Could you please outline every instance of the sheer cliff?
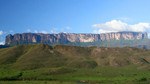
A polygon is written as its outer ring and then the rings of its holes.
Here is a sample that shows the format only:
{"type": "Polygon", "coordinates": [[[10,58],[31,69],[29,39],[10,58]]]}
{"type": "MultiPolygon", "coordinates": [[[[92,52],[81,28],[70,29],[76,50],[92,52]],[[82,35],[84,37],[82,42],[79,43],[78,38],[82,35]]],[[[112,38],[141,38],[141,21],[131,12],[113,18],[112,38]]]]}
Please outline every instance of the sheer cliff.
{"type": "Polygon", "coordinates": [[[98,42],[114,40],[134,40],[147,39],[147,33],[137,32],[114,32],[116,33],[111,33],[95,34],[85,33],[81,34],[71,33],[66,33],[50,34],[34,33],[28,33],[16,34],[12,35],[10,34],[6,36],[6,41],[5,41],[7,45],[11,45],[14,44],[12,45],[25,44],[35,44],[40,43],[55,44],[59,43],[60,44],[72,42],[98,42]]]}

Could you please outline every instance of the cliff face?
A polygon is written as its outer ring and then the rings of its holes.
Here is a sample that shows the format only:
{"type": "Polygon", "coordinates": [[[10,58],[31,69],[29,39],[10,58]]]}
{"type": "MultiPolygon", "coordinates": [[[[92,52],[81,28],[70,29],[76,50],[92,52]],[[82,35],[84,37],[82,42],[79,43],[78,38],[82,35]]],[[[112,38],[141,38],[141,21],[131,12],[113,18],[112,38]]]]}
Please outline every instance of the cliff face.
{"type": "Polygon", "coordinates": [[[25,44],[40,43],[44,43],[51,44],[60,43],[77,42],[99,42],[103,41],[116,40],[132,40],[147,39],[147,33],[135,32],[115,32],[117,33],[112,33],[96,34],[83,34],[67,33],[51,34],[34,33],[29,33],[17,34],[11,35],[11,34],[6,36],[6,43],[7,45],[16,44],[14,45],[21,44],[25,44]]]}

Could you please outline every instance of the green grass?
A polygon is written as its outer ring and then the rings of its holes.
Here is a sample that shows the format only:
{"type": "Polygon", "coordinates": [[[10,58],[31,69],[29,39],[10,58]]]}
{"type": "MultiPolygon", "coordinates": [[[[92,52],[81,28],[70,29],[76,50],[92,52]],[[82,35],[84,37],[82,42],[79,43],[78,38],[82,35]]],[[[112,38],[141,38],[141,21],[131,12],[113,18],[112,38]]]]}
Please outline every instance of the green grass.
{"type": "Polygon", "coordinates": [[[70,84],[75,83],[79,81],[81,82],[96,83],[107,83],[105,84],[114,83],[118,83],[116,84],[125,83],[148,83],[150,79],[150,50],[140,49],[128,47],[120,48],[114,47],[116,48],[96,47],[88,47],[66,46],[61,45],[53,46],[49,46],[44,44],[41,44],[37,45],[24,45],[18,46],[2,49],[0,49],[0,83],[6,81],[6,84],[10,81],[26,83],[27,82],[31,82],[28,84],[33,84],[39,81],[39,82],[44,83],[46,80],[50,83],[55,82],[52,84],[59,84],[60,81],[67,84],[72,83],[70,84]]]}
{"type": "Polygon", "coordinates": [[[94,68],[104,66],[108,66],[119,67],[123,66],[132,65],[132,64],[140,66],[144,64],[144,66],[149,66],[150,60],[150,55],[149,57],[150,51],[148,50],[140,49],[128,47],[120,48],[114,47],[116,48],[97,47],[87,47],[67,46],[60,45],[56,46],[50,46],[43,44],[40,44],[36,45],[22,45],[8,48],[2,49],[0,49],[0,67],[5,67],[6,65],[10,65],[9,68],[16,69],[25,70],[29,69],[46,68],[53,68],[65,66],[65,67],[80,68],[94,68]]]}
{"type": "Polygon", "coordinates": [[[75,82],[61,81],[0,81],[0,84],[79,84],[75,82]]]}
{"type": "Polygon", "coordinates": [[[138,83],[145,82],[143,83],[149,82],[150,78],[150,71],[148,70],[140,70],[134,69],[134,67],[131,68],[133,69],[116,68],[110,67],[106,67],[91,69],[83,69],[73,68],[62,67],[58,68],[43,68],[31,70],[18,71],[10,70],[0,69],[0,80],[6,80],[8,81],[17,80],[36,81],[42,80],[45,81],[64,81],[69,82],[85,81],[89,83],[124,83],[129,82],[134,83],[138,83]]]}

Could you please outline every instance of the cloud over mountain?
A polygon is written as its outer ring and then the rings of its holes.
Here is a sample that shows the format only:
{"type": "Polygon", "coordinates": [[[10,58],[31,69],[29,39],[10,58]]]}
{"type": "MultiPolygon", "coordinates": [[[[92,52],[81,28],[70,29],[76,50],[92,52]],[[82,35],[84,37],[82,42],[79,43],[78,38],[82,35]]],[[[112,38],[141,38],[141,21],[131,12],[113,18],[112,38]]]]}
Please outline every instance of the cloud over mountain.
{"type": "Polygon", "coordinates": [[[41,33],[45,34],[49,33],[46,31],[41,31],[41,33]]]}
{"type": "Polygon", "coordinates": [[[150,33],[150,23],[141,23],[130,25],[126,23],[121,21],[122,20],[113,20],[108,22],[107,22],[103,24],[96,24],[92,25],[92,27],[97,28],[99,29],[95,30],[94,29],[94,33],[102,33],[115,32],[126,31],[141,32],[145,32],[150,33]]]}
{"type": "Polygon", "coordinates": [[[4,33],[1,29],[0,31],[0,35],[2,35],[4,33]]]}
{"type": "Polygon", "coordinates": [[[0,42],[0,45],[4,45],[5,43],[4,42],[0,42]]]}

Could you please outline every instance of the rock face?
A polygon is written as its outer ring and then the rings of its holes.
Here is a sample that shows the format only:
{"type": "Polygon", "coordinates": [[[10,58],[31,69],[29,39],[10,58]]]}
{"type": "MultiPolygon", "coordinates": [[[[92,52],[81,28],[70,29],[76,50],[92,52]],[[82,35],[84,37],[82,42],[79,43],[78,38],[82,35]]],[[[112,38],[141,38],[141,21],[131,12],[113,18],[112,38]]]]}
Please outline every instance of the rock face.
{"type": "Polygon", "coordinates": [[[41,43],[54,44],[58,43],[62,44],[60,43],[76,42],[97,42],[113,40],[132,40],[147,39],[147,33],[137,32],[117,32],[113,33],[109,33],[97,34],[93,34],[87,33],[83,34],[67,33],[51,34],[34,33],[30,33],[16,34],[12,35],[10,34],[6,36],[6,41],[5,41],[7,45],[11,45],[14,44],[12,45],[25,44],[34,44],[41,43]]]}

